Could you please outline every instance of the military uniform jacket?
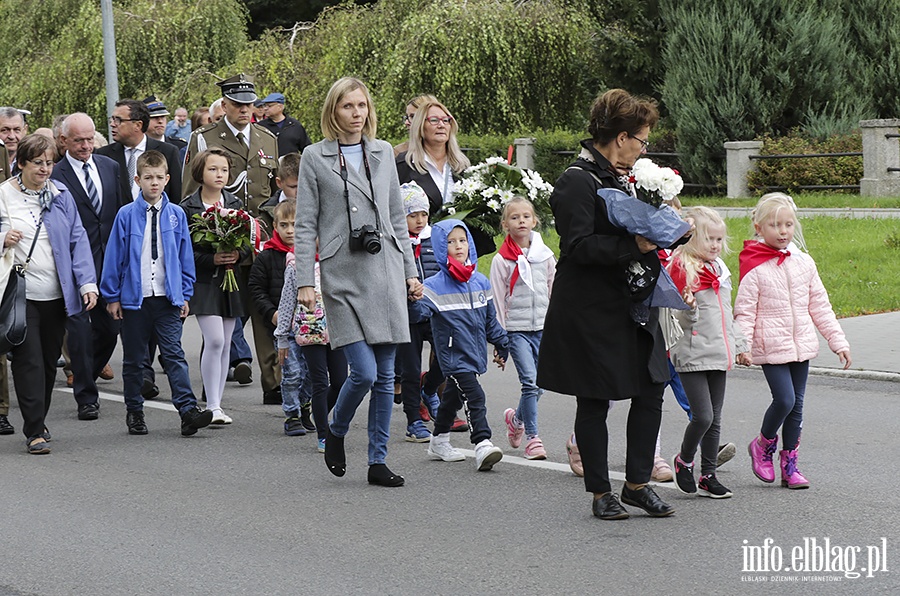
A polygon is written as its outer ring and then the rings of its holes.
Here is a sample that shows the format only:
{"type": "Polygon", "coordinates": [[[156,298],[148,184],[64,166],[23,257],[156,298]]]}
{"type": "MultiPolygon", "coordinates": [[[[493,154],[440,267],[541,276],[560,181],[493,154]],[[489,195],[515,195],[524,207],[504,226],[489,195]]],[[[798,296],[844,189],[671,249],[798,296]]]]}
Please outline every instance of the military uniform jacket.
{"type": "Polygon", "coordinates": [[[277,139],[271,132],[256,124],[250,124],[250,148],[235,137],[224,118],[218,122],[207,125],[192,133],[184,163],[183,174],[184,183],[183,198],[196,191],[199,185],[190,174],[191,160],[206,148],[219,147],[231,154],[232,164],[229,174],[229,182],[225,189],[240,199],[244,207],[256,218],[259,214],[259,206],[270,198],[275,191],[275,179],[278,163],[277,139]]]}

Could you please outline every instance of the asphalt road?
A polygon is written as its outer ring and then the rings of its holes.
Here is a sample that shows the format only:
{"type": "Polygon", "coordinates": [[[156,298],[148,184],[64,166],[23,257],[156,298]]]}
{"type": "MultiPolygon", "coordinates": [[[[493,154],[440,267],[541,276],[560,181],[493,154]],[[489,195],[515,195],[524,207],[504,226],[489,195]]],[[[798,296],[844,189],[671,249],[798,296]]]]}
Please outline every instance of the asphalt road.
{"type": "MultiPolygon", "coordinates": [[[[574,399],[546,393],[539,404],[540,425],[550,464],[531,466],[506,444],[502,413],[517,402],[517,380],[513,369],[483,376],[494,438],[508,456],[489,473],[476,473],[471,458],[459,463],[429,462],[423,444],[404,443],[405,418],[399,406],[394,409],[388,464],[408,481],[398,490],[367,485],[365,411],[360,411],[347,438],[348,472],[343,479],[330,476],[315,448],[315,435],[284,437],[280,407],[262,405],[259,387],[229,384],[223,405],[236,422],[228,428],[204,430],[190,439],[181,437],[175,411],[147,407],[148,437],[127,436],[123,404],[104,398],[99,422],[78,422],[71,394],[60,381],[47,423],[54,436],[50,456],[27,456],[21,435],[0,438],[1,497],[4,508],[0,554],[0,595],[111,594],[767,594],[789,590],[797,594],[900,594],[900,523],[895,479],[900,453],[896,432],[898,416],[897,383],[812,375],[808,389],[800,467],[813,485],[808,491],[792,491],[754,479],[745,446],[756,433],[769,398],[761,371],[740,369],[729,376],[722,437],[738,444],[738,456],[720,470],[719,479],[736,493],[731,499],[717,501],[681,495],[668,483],[657,492],[678,508],[672,518],[652,519],[631,507],[632,518],[608,523],[593,518],[582,481],[568,472],[564,444],[574,418],[574,399]],[[811,553],[827,541],[831,572],[818,571],[811,553]],[[749,560],[751,553],[770,561],[769,572],[749,560]],[[876,561],[888,571],[868,571],[876,561]],[[781,571],[772,571],[781,554],[781,571]]],[[[610,412],[610,467],[620,480],[624,469],[626,403],[610,412]]],[[[668,393],[663,420],[663,454],[675,453],[687,419],[668,393]]],[[[198,358],[199,333],[192,318],[187,324],[185,338],[195,390],[200,390],[198,358]]],[[[100,385],[107,397],[121,395],[119,353],[113,362],[118,378],[100,385]]],[[[466,434],[453,433],[454,445],[471,450],[466,434]]],[[[21,417],[14,405],[9,419],[21,430],[21,417]]]]}

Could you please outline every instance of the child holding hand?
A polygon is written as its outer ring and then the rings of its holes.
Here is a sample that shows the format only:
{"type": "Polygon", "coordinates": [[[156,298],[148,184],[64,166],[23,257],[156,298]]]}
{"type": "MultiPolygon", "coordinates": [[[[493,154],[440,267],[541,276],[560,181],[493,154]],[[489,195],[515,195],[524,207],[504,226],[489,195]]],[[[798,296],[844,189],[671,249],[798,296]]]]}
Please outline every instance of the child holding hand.
{"type": "Polygon", "coordinates": [[[772,394],[772,401],[763,418],[760,434],[748,447],[754,474],[763,482],[772,483],[775,479],[773,456],[777,449],[778,429],[782,430],[783,449],[779,452],[782,486],[792,489],[809,488],[809,482],[796,466],[803,419],[803,405],[810,360],[818,355],[817,329],[826,340],[831,350],[836,353],[846,370],[851,364],[850,346],[835,316],[813,259],[803,251],[802,235],[793,200],[783,193],[770,193],[761,197],[751,216],[757,238],[745,241],[740,257],[740,283],[734,308],[735,318],[745,336],[750,340],[751,354],[745,362],[761,365],[772,394]]]}

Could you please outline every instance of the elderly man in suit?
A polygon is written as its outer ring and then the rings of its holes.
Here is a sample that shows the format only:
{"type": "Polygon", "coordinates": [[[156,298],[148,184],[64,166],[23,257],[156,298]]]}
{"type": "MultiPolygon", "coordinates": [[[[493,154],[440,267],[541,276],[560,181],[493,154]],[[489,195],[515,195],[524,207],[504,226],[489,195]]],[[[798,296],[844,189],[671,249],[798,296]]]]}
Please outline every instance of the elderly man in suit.
{"type": "MultiPolygon", "coordinates": [[[[258,99],[253,81],[245,75],[240,74],[218,83],[222,91],[222,104],[226,117],[193,131],[184,163],[184,197],[195,191],[199,185],[190,175],[191,160],[208,147],[220,147],[230,154],[232,162],[226,189],[242,200],[245,209],[255,217],[259,217],[259,207],[276,192],[275,180],[278,164],[278,148],[276,136],[260,125],[251,122],[253,103],[258,99]]],[[[280,403],[280,371],[278,367],[273,338],[266,329],[261,315],[251,301],[249,305],[254,328],[254,341],[261,377],[264,403],[280,403]]],[[[235,326],[230,357],[234,380],[245,383],[250,381],[248,363],[253,357],[243,338],[243,321],[235,326]]]]}
{"type": "MultiPolygon", "coordinates": [[[[105,249],[116,214],[122,203],[119,166],[113,159],[93,154],[95,126],[91,118],[85,113],[72,113],[61,125],[60,140],[67,150],[53,170],[53,178],[62,181],[72,194],[89,241],[98,278],[101,272],[105,249]]],[[[67,341],[71,362],[74,396],[78,405],[78,419],[83,420],[96,420],[99,416],[99,405],[96,379],[108,362],[116,346],[120,325],[107,313],[102,297],[97,299],[101,307],[68,317],[66,326],[68,334],[67,341]]]]}
{"type": "Polygon", "coordinates": [[[176,203],[180,202],[182,182],[181,175],[181,161],[176,147],[151,138],[145,134],[149,128],[150,114],[147,108],[142,102],[131,99],[124,99],[117,102],[109,121],[111,133],[114,142],[97,150],[97,154],[114,159],[119,165],[120,191],[124,202],[129,203],[137,197],[140,190],[135,181],[137,157],[149,150],[156,150],[166,157],[170,178],[165,190],[170,200],[176,203]]]}
{"type": "Polygon", "coordinates": [[[28,127],[23,112],[13,107],[0,107],[0,139],[4,144],[8,153],[8,160],[10,169],[14,166],[18,144],[28,133],[28,127]]]}

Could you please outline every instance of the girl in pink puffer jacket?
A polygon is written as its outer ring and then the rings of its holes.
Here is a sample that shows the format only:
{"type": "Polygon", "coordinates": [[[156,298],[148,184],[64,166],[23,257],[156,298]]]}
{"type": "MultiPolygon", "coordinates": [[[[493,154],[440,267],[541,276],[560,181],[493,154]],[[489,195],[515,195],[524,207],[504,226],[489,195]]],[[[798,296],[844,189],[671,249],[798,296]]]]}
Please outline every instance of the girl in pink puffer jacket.
{"type": "Polygon", "coordinates": [[[777,430],[782,427],[784,449],[779,452],[782,484],[792,489],[808,488],[809,483],[797,468],[797,453],[802,425],[803,402],[810,360],[818,354],[817,328],[847,369],[851,364],[849,344],[835,316],[813,259],[796,247],[803,244],[793,199],[782,193],[769,193],[762,197],[753,211],[752,218],[757,238],[745,242],[740,257],[740,283],[734,307],[735,319],[744,335],[750,342],[752,363],[761,365],[772,394],[773,399],[763,418],[760,435],[748,446],[754,474],[762,481],[772,483],[775,479],[773,456],[777,446],[777,430]]]}

